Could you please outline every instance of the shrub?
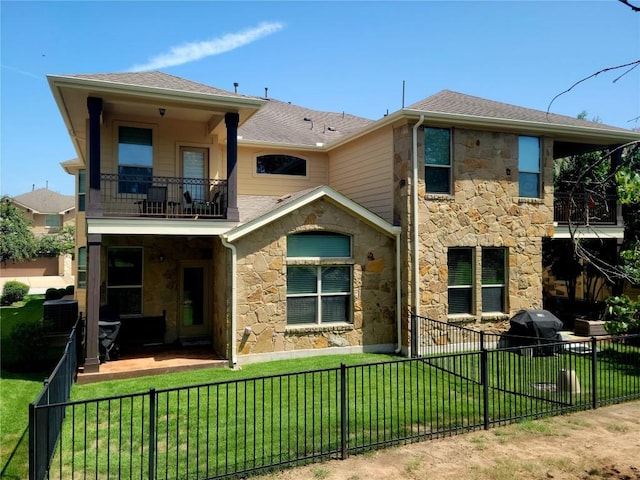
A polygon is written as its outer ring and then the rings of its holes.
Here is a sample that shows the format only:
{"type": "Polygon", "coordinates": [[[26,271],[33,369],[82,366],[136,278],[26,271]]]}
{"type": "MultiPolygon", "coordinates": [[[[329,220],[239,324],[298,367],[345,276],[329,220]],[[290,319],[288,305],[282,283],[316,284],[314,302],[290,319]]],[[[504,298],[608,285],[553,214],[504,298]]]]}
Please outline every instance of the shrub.
{"type": "Polygon", "coordinates": [[[607,314],[606,319],[608,320],[605,325],[607,332],[612,334],[635,333],[640,333],[640,298],[634,301],[626,295],[620,295],[622,296],[610,297],[606,300],[607,308],[606,312],[607,314]]]}
{"type": "Polygon", "coordinates": [[[62,298],[63,294],[62,295],[58,288],[50,288],[46,290],[45,295],[45,299],[46,301],[51,300],[57,300],[62,298]]]}
{"type": "Polygon", "coordinates": [[[29,291],[29,286],[23,283],[16,281],[8,281],[4,286],[1,299],[0,297],[0,304],[5,305],[10,305],[14,303],[22,300],[29,291]]]}
{"type": "Polygon", "coordinates": [[[68,285],[65,289],[65,295],[74,295],[74,285],[68,285]]]}
{"type": "Polygon", "coordinates": [[[48,353],[49,347],[49,340],[47,336],[49,333],[49,327],[41,321],[35,322],[22,323],[15,325],[11,331],[10,338],[16,353],[15,363],[22,370],[29,370],[42,368],[48,353]]]}

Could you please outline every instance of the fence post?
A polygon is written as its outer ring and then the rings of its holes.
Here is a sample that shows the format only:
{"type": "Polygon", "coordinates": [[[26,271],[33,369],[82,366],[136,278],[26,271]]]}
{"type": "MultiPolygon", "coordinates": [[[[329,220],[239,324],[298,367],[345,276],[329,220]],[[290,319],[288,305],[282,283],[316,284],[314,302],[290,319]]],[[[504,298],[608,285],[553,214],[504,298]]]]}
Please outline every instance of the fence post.
{"type": "Polygon", "coordinates": [[[36,470],[37,472],[36,464],[37,460],[36,451],[35,444],[36,446],[36,421],[35,406],[32,402],[29,405],[29,422],[28,426],[29,430],[29,436],[28,440],[29,448],[29,480],[36,480],[36,470]]]}
{"type": "Polygon", "coordinates": [[[598,397],[597,390],[598,386],[597,377],[597,341],[595,336],[591,336],[591,342],[592,376],[592,408],[595,409],[598,407],[598,397]]]}
{"type": "Polygon", "coordinates": [[[483,420],[484,424],[483,426],[485,430],[489,430],[489,397],[488,374],[488,351],[483,348],[480,353],[481,363],[481,384],[483,387],[483,420]]]}
{"type": "Polygon", "coordinates": [[[150,399],[149,404],[149,449],[148,472],[148,476],[149,480],[155,480],[155,443],[156,401],[156,396],[155,387],[150,387],[149,394],[150,399]]]}
{"type": "Polygon", "coordinates": [[[480,349],[481,351],[485,349],[484,333],[485,332],[481,330],[480,333],[480,349]]]}
{"type": "Polygon", "coordinates": [[[341,363],[340,370],[341,380],[340,378],[341,392],[341,459],[345,460],[348,456],[347,433],[348,424],[347,405],[347,372],[345,363],[341,363]]]}

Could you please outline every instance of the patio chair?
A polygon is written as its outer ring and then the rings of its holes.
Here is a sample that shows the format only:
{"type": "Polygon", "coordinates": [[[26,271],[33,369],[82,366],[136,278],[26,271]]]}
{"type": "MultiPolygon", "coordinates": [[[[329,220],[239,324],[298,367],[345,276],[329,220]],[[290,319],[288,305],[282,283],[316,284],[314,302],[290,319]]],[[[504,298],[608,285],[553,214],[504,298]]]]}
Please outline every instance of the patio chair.
{"type": "Polygon", "coordinates": [[[144,215],[165,215],[167,211],[167,186],[148,186],[146,199],[135,202],[139,207],[140,213],[144,215]]]}

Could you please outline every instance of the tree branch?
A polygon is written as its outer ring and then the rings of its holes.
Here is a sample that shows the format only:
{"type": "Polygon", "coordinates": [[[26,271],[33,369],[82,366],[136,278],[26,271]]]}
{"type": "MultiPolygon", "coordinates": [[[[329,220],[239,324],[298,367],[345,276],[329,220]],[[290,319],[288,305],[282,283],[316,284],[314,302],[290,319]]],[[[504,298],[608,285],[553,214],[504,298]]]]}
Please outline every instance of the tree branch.
{"type": "Polygon", "coordinates": [[[597,76],[602,73],[622,68],[631,67],[627,72],[625,72],[620,76],[613,81],[616,81],[634,68],[640,64],[640,59],[635,61],[625,64],[612,67],[608,67],[600,70],[576,82],[566,90],[558,94],[552,99],[547,108],[547,115],[549,114],[551,107],[555,100],[566,93],[570,91],[578,85],[588,80],[597,76]]]}
{"type": "Polygon", "coordinates": [[[632,5],[628,0],[617,0],[620,2],[626,5],[632,9],[632,11],[636,12],[640,12],[640,7],[632,5]]]}

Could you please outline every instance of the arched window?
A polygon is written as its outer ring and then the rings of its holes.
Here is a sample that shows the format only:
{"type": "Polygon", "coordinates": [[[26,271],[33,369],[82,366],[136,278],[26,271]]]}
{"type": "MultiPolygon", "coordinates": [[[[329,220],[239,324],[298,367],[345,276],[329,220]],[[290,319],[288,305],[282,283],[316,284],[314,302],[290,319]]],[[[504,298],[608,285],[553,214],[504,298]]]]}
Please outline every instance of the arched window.
{"type": "Polygon", "coordinates": [[[352,321],[352,267],[348,261],[351,257],[351,238],[345,235],[328,232],[309,232],[287,236],[287,325],[317,325],[329,323],[346,323],[352,321]]]}
{"type": "Polygon", "coordinates": [[[267,155],[262,155],[257,157],[256,162],[256,173],[261,174],[283,175],[306,176],[306,160],[294,156],[279,154],[269,154],[267,155]]]}

